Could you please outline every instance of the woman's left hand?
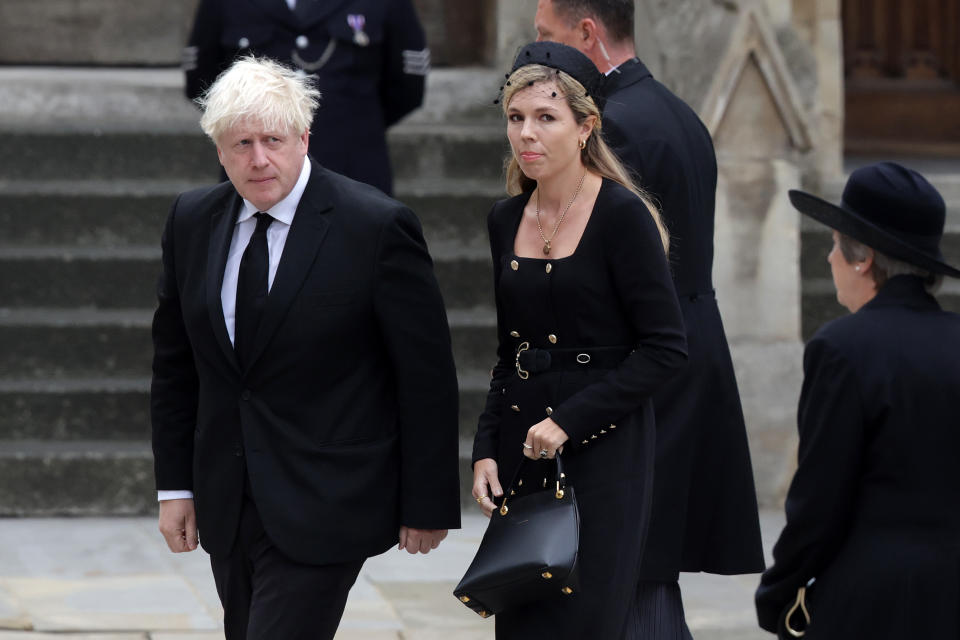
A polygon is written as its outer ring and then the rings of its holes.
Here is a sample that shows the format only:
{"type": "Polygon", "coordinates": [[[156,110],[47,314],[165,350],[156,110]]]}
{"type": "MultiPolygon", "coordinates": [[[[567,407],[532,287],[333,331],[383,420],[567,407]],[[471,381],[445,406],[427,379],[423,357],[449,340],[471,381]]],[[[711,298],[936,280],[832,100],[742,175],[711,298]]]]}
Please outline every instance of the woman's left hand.
{"type": "Polygon", "coordinates": [[[549,417],[529,428],[523,447],[523,452],[526,457],[532,459],[553,459],[558,451],[562,452],[562,445],[570,438],[564,430],[549,417]],[[545,451],[544,455],[540,454],[545,451]]]}

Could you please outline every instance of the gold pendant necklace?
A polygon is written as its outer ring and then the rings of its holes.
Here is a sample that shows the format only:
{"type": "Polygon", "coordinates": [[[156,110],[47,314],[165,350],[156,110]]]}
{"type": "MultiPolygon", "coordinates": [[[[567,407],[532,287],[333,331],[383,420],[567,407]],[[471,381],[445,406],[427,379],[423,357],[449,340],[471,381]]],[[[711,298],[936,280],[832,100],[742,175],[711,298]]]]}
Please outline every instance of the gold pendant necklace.
{"type": "Polygon", "coordinates": [[[578,182],[577,189],[564,209],[557,222],[549,239],[544,235],[540,220],[540,196],[539,187],[537,190],[536,218],[539,235],[544,243],[542,251],[545,255],[549,255],[552,241],[555,237],[564,218],[581,190],[586,173],[586,169],[578,182]]]}

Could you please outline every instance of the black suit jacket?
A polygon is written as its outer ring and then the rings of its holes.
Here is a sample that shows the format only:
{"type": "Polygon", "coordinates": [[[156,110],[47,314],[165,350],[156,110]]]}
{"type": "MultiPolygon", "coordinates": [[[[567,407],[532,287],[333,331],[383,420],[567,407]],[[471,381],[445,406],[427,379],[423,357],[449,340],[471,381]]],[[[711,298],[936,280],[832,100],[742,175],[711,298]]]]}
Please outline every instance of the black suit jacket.
{"type": "Polygon", "coordinates": [[[152,388],[153,443],[158,490],[193,489],[202,546],[213,555],[227,554],[233,545],[246,473],[267,533],[282,552],[303,563],[337,562],[378,554],[397,541],[398,527],[449,528],[459,527],[458,480],[457,385],[445,312],[418,221],[410,210],[374,189],[324,169],[314,162],[310,179],[298,207],[268,299],[249,365],[240,370],[226,330],[220,297],[226,257],[241,200],[230,182],[181,194],[172,208],[163,236],[163,268],[153,329],[155,351],[152,388]]]}
{"type": "Polygon", "coordinates": [[[306,11],[291,12],[285,0],[200,0],[184,60],[187,96],[194,100],[238,57],[251,54],[267,56],[316,76],[322,99],[311,127],[311,153],[324,167],[391,192],[392,180],[385,129],[422,104],[429,58],[424,32],[410,0],[299,0],[306,11]],[[354,28],[362,20],[364,39],[358,39],[354,28]]]}
{"type": "Polygon", "coordinates": [[[787,524],[774,548],[774,565],[765,572],[755,598],[761,627],[774,632],[783,608],[796,597],[797,588],[816,578],[810,594],[811,621],[808,638],[960,638],[960,474],[960,316],[942,311],[934,298],[926,293],[919,277],[899,276],[889,280],[873,299],[856,313],[828,323],[809,341],[804,354],[804,382],[799,405],[799,464],[786,501],[787,524]]]}
{"type": "Polygon", "coordinates": [[[657,456],[653,511],[642,574],[649,580],[675,580],[680,570],[733,574],[759,571],[764,568],[754,484],[744,422],[734,370],[712,285],[715,192],[717,184],[717,164],[709,132],[690,107],[656,80],[637,58],[622,64],[608,79],[609,97],[604,111],[603,130],[606,139],[657,203],[671,237],[670,264],[686,327],[689,362],[686,370],[666,383],[654,397],[657,426],[657,456]]]}

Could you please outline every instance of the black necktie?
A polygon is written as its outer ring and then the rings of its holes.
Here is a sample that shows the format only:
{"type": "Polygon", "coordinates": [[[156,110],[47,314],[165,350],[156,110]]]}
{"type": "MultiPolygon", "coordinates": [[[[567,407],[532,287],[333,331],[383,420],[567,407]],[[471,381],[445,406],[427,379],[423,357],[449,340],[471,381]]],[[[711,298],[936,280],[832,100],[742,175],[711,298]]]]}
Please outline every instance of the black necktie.
{"type": "Polygon", "coordinates": [[[253,343],[267,299],[268,291],[269,256],[267,240],[267,229],[275,218],[266,213],[259,212],[255,214],[257,221],[256,227],[242,256],[239,268],[236,299],[234,343],[235,351],[242,367],[246,364],[244,359],[250,356],[253,343]]]}

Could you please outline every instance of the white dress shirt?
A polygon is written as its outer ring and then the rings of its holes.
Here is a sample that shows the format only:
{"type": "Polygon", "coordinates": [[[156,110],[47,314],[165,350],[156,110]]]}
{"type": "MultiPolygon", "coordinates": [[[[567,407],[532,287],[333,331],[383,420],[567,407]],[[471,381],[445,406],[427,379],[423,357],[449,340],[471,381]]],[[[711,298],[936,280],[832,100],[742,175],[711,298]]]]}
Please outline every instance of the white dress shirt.
{"type": "MultiPolygon", "coordinates": [[[[256,226],[255,214],[259,211],[249,200],[244,199],[235,224],[226,263],[221,291],[221,303],[227,331],[232,344],[234,341],[236,296],[240,262],[256,226]]],[[[282,200],[265,212],[275,218],[267,230],[267,240],[269,259],[268,282],[268,293],[272,286],[283,251],[288,233],[293,221],[297,207],[306,187],[311,171],[310,159],[305,158],[298,181],[288,195],[282,200]]],[[[189,490],[159,490],[158,500],[193,498],[193,493],[189,490]]]]}

